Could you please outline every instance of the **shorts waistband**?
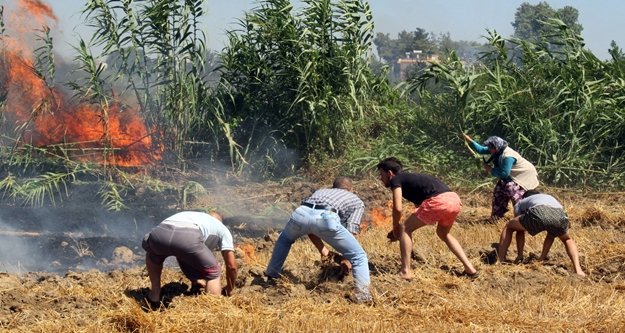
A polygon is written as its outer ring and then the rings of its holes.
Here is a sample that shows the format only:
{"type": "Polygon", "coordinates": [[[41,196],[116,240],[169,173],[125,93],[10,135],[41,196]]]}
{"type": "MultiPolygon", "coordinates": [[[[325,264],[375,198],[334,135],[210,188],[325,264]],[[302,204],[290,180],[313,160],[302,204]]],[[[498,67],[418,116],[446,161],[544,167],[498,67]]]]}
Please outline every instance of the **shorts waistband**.
{"type": "Polygon", "coordinates": [[[162,224],[175,227],[178,228],[186,228],[199,229],[199,226],[196,224],[190,222],[182,221],[170,221],[166,220],[160,223],[162,224]]]}

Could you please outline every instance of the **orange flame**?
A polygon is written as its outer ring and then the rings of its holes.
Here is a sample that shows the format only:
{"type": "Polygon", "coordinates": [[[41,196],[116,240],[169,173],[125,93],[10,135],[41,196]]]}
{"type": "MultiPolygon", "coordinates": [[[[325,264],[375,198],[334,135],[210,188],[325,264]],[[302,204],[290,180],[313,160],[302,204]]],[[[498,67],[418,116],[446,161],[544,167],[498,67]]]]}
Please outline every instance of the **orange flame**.
{"type": "Polygon", "coordinates": [[[384,227],[388,226],[392,224],[392,218],[385,213],[383,209],[378,207],[374,207],[371,211],[369,215],[370,215],[371,221],[372,226],[376,228],[384,227]]]}
{"type": "Polygon", "coordinates": [[[256,254],[254,245],[250,243],[240,243],[242,244],[237,244],[236,248],[240,249],[243,255],[243,259],[245,263],[252,263],[257,261],[258,260],[256,254]]]}
{"type": "Polygon", "coordinates": [[[19,0],[18,5],[29,12],[34,18],[38,20],[39,23],[43,23],[44,16],[50,18],[56,21],[58,20],[56,16],[53,12],[50,6],[47,5],[38,0],[19,0]]]}
{"type": "MultiPolygon", "coordinates": [[[[4,82],[0,82],[7,90],[5,108],[6,122],[7,126],[20,129],[16,136],[20,139],[18,144],[31,144],[38,147],[59,146],[75,160],[129,167],[145,165],[161,159],[162,147],[154,142],[137,109],[124,107],[119,101],[113,101],[106,106],[91,103],[78,105],[70,103],[58,89],[49,87],[43,79],[33,72],[32,53],[23,41],[30,39],[24,32],[28,29],[17,29],[17,39],[2,35],[0,40],[5,47],[4,56],[4,82]]],[[[27,23],[33,20],[42,25],[47,19],[58,20],[50,7],[38,0],[19,0],[17,16],[32,18],[21,22],[27,23]]],[[[10,22],[20,22],[19,18],[13,18],[10,22]]]]}

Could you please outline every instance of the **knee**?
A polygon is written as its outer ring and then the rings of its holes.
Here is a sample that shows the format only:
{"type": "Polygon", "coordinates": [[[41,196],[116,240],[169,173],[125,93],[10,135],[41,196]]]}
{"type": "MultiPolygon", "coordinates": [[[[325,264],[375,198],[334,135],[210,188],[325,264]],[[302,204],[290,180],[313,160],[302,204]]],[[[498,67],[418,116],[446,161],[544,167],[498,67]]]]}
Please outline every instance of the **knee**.
{"type": "Polygon", "coordinates": [[[436,233],[439,238],[444,241],[445,241],[448,239],[449,235],[449,229],[444,229],[439,227],[436,229],[436,233]]]}
{"type": "Polygon", "coordinates": [[[353,264],[357,264],[363,262],[368,263],[368,257],[365,251],[361,249],[361,250],[356,251],[347,253],[344,253],[343,256],[347,259],[353,264]]]}

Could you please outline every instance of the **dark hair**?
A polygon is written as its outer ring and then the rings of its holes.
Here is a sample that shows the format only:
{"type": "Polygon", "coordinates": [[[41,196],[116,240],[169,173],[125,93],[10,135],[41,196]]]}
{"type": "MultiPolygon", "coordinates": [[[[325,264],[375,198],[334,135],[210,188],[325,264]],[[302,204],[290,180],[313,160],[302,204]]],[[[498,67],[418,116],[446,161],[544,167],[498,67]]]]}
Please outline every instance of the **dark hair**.
{"type": "Polygon", "coordinates": [[[539,191],[534,189],[535,190],[529,190],[524,193],[522,197],[522,198],[526,198],[533,195],[540,194],[540,192],[539,191]]]}
{"type": "Polygon", "coordinates": [[[378,170],[382,170],[386,172],[391,171],[395,174],[399,173],[403,168],[403,165],[400,160],[395,157],[388,157],[377,164],[377,168],[378,170]]]}

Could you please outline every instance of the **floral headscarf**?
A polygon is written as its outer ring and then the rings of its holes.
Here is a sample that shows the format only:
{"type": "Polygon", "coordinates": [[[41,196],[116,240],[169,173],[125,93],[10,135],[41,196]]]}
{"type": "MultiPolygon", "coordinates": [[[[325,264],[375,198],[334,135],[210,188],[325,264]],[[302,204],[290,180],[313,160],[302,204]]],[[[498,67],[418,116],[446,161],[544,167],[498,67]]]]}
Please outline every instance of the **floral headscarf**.
{"type": "Polygon", "coordinates": [[[497,136],[491,136],[485,141],[484,141],[483,145],[492,148],[496,149],[497,153],[501,153],[508,145],[507,141],[497,136]]]}

